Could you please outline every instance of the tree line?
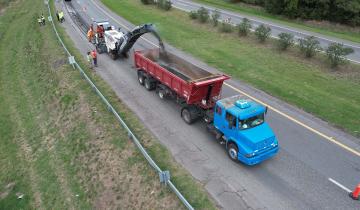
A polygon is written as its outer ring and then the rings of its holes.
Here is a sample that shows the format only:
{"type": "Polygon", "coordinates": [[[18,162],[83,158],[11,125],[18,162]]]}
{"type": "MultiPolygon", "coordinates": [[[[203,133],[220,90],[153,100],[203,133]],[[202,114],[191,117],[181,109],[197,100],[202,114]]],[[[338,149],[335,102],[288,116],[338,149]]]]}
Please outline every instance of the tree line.
{"type": "Polygon", "coordinates": [[[336,22],[353,26],[360,26],[360,0],[226,0],[232,2],[242,2],[261,6],[268,12],[272,14],[283,15],[290,18],[296,18],[318,20],[327,20],[332,22],[336,22]]]}

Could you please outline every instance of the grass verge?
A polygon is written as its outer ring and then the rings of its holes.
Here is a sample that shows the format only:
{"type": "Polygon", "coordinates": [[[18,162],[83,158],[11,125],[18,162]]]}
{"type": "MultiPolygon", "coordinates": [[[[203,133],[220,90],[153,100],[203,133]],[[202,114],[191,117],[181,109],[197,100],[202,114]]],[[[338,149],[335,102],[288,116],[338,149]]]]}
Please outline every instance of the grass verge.
{"type": "MultiPolygon", "coordinates": [[[[116,120],[92,91],[87,82],[83,80],[78,71],[74,71],[67,63],[67,59],[49,24],[43,27],[38,26],[36,19],[40,13],[48,14],[42,0],[31,1],[19,0],[0,17],[0,29],[2,33],[0,39],[0,125],[0,209],[165,209],[182,209],[183,205],[169,189],[160,185],[156,174],[127,137],[127,133],[119,126],[116,120]]],[[[135,115],[121,103],[109,86],[87,68],[88,72],[134,130],[139,133],[139,137],[151,151],[158,150],[167,160],[162,162],[162,167],[172,169],[173,178],[183,180],[180,190],[184,190],[192,203],[199,208],[213,209],[213,205],[200,185],[172,159],[170,155],[142,125],[135,115]]],[[[70,49],[86,69],[82,57],[75,49],[70,49]]],[[[72,43],[66,38],[67,45],[72,43]]],[[[64,33],[61,29],[61,34],[65,37],[64,33]]]]}
{"type": "Polygon", "coordinates": [[[357,29],[353,28],[349,26],[333,26],[339,24],[316,24],[315,26],[309,23],[297,20],[291,20],[284,17],[280,16],[273,15],[268,13],[262,9],[244,5],[239,3],[237,4],[231,3],[221,0],[222,1],[216,0],[195,0],[196,2],[201,3],[218,8],[224,9],[255,17],[261,18],[265,20],[272,21],[276,23],[313,32],[350,41],[360,43],[360,30],[357,26],[357,29]]]}
{"type": "Polygon", "coordinates": [[[359,66],[350,64],[341,71],[335,72],[322,64],[323,55],[314,59],[309,60],[298,57],[295,51],[283,54],[272,48],[273,44],[263,45],[258,44],[254,38],[240,38],[233,34],[219,34],[216,29],[211,28],[207,25],[201,25],[190,21],[186,13],[176,10],[169,12],[161,12],[155,7],[142,5],[139,1],[126,0],[119,2],[115,0],[102,0],[102,2],[114,11],[135,24],[150,22],[155,23],[162,37],[173,46],[188,52],[237,79],[244,81],[279,98],[295,105],[349,132],[359,137],[360,118],[353,117],[360,115],[360,83],[359,66]]]}

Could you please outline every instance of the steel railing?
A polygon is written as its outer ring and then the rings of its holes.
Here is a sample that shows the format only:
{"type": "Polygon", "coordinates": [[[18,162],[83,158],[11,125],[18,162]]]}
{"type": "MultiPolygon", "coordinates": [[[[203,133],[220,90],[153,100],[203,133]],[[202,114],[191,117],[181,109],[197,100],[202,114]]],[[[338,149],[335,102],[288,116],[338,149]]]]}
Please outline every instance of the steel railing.
{"type": "Polygon", "coordinates": [[[78,63],[76,61],[67,48],[60,36],[53,21],[54,19],[52,15],[49,1],[45,0],[45,4],[47,5],[49,14],[49,20],[51,23],[54,31],[58,39],[65,51],[69,58],[69,62],[73,65],[73,67],[78,69],[80,73],[89,84],[92,88],[105,104],[110,112],[114,114],[116,118],[120,123],[123,128],[128,132],[128,136],[134,143],[148,162],[152,167],[159,175],[160,179],[160,182],[164,183],[165,185],[170,187],[170,188],[177,196],[184,205],[190,210],[194,209],[192,206],[185,198],[171,181],[170,179],[170,175],[169,171],[162,171],[161,169],[151,157],[131,130],[113,107],[106,98],[96,86],[92,80],[88,76],[78,63]]]}

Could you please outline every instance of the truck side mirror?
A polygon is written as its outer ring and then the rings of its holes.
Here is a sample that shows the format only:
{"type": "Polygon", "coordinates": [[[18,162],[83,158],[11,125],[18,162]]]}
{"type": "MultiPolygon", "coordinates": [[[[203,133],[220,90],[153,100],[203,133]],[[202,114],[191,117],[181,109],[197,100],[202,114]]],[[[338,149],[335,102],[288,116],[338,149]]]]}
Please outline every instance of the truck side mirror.
{"type": "Polygon", "coordinates": [[[266,105],[265,110],[265,114],[267,114],[268,108],[266,105]]]}

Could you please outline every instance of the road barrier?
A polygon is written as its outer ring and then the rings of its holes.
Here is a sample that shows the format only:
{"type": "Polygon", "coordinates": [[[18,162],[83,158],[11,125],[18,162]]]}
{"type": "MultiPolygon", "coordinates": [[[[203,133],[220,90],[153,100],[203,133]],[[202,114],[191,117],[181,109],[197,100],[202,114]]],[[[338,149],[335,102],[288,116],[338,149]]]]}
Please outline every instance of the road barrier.
{"type": "Polygon", "coordinates": [[[74,57],[71,54],[62,40],[59,34],[53,21],[54,19],[52,16],[50,5],[48,0],[45,0],[45,4],[47,5],[49,14],[48,20],[51,22],[54,31],[58,39],[65,51],[69,58],[69,62],[73,67],[78,69],[83,78],[89,83],[92,88],[105,104],[110,112],[113,113],[116,118],[120,123],[123,128],[128,132],[128,136],[134,143],[148,162],[159,175],[160,181],[170,188],[177,196],[180,200],[186,207],[187,209],[191,210],[195,209],[191,205],[179,191],[176,187],[171,181],[170,176],[170,171],[162,171],[160,167],[156,163],[147,152],[140,142],[124,121],[117,112],[114,108],[105,97],[92,81],[81,67],[76,61],[74,57]]]}

